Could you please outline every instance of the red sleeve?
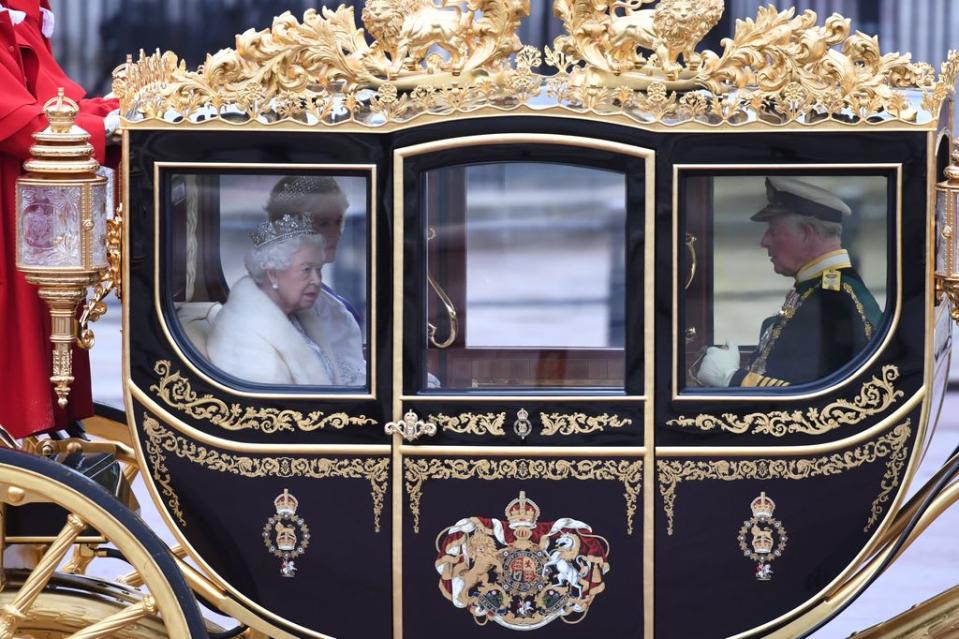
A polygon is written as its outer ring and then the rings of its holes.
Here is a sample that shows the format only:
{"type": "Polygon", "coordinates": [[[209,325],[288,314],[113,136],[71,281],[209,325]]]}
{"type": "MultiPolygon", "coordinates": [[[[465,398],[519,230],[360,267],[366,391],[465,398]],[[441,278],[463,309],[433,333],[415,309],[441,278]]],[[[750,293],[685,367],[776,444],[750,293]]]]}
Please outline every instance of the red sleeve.
{"type": "Polygon", "coordinates": [[[119,101],[114,98],[109,99],[98,97],[96,98],[81,99],[78,103],[80,107],[80,112],[105,117],[111,112],[119,108],[119,101]]]}

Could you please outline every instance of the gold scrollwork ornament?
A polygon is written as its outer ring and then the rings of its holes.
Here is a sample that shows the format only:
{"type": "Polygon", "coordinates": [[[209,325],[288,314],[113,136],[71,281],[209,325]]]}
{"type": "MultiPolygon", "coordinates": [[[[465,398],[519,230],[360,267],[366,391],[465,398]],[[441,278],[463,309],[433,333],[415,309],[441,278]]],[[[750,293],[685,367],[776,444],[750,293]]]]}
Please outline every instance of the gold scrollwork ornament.
{"type": "Polygon", "coordinates": [[[153,368],[160,379],[149,387],[163,403],[196,419],[209,422],[228,431],[255,430],[270,434],[280,431],[301,431],[308,432],[329,428],[338,430],[351,426],[376,425],[377,421],[364,415],[352,416],[342,412],[327,414],[322,411],[312,411],[305,415],[301,411],[244,405],[238,403],[228,404],[209,393],[200,395],[193,390],[190,380],[174,369],[169,360],[158,360],[153,368]]]}
{"type": "Polygon", "coordinates": [[[608,428],[620,428],[632,424],[632,419],[624,418],[606,413],[592,417],[582,413],[565,414],[557,413],[539,413],[544,427],[540,433],[544,436],[584,434],[604,430],[608,428]]]}
{"type": "Polygon", "coordinates": [[[485,413],[481,414],[465,413],[458,415],[450,416],[441,413],[436,415],[429,415],[429,422],[437,425],[444,430],[462,434],[505,436],[504,426],[506,413],[485,413]]]}
{"type": "Polygon", "coordinates": [[[291,578],[295,576],[297,568],[294,560],[304,554],[310,542],[310,534],[309,529],[302,517],[297,515],[298,501],[296,497],[289,493],[289,489],[285,489],[274,501],[275,514],[268,518],[262,530],[262,537],[267,550],[273,555],[281,559],[280,574],[284,577],[291,578]]]}
{"type": "Polygon", "coordinates": [[[840,398],[820,409],[812,407],[805,410],[777,411],[766,413],[753,413],[741,416],[726,412],[720,416],[702,414],[689,418],[684,416],[668,421],[668,425],[705,431],[718,430],[735,434],[769,435],[776,438],[795,433],[810,435],[822,435],[845,425],[856,425],[868,418],[882,413],[905,393],[895,388],[895,383],[900,377],[899,369],[894,365],[884,365],[879,374],[864,383],[856,397],[851,400],[840,398]]]}
{"type": "Polygon", "coordinates": [[[777,504],[762,491],[760,495],[750,503],[752,517],[743,522],[737,537],[740,549],[745,557],[757,563],[755,574],[757,580],[768,581],[772,579],[773,572],[770,563],[781,556],[788,541],[788,535],[782,523],[772,515],[777,504]]]}

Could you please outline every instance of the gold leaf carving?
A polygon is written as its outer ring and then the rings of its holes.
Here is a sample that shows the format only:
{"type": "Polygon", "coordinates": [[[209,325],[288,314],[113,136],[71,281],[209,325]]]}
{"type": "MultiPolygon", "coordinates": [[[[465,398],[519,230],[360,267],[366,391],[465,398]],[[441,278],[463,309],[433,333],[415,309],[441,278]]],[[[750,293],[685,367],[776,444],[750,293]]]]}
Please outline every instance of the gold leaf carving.
{"type": "Polygon", "coordinates": [[[414,531],[419,532],[420,509],[424,483],[431,479],[470,479],[493,480],[503,479],[526,480],[605,480],[618,481],[623,484],[626,507],[627,532],[631,535],[642,482],[642,460],[570,460],[536,459],[408,459],[404,460],[406,485],[414,531]]]}
{"type": "Polygon", "coordinates": [[[582,413],[565,414],[557,413],[539,413],[543,426],[541,433],[544,436],[584,434],[604,430],[608,428],[620,428],[632,424],[632,419],[604,413],[596,416],[588,416],[582,413]]]}
{"type": "Polygon", "coordinates": [[[454,416],[448,416],[441,413],[437,415],[430,415],[428,420],[445,430],[462,434],[505,436],[504,426],[506,413],[488,413],[482,414],[464,413],[454,416]]]}
{"type": "Polygon", "coordinates": [[[880,414],[890,407],[904,392],[895,388],[894,383],[901,375],[895,365],[885,365],[879,375],[864,383],[854,400],[838,399],[820,409],[811,406],[804,412],[800,410],[750,414],[743,416],[728,413],[718,416],[703,414],[690,418],[684,416],[668,421],[669,425],[708,431],[717,429],[736,434],[768,435],[778,437],[794,433],[810,435],[822,435],[845,425],[855,425],[872,416],[880,414]]]}
{"type": "Polygon", "coordinates": [[[881,54],[878,39],[853,31],[849,21],[835,14],[819,26],[816,13],[761,7],[755,19],[737,21],[735,37],[725,40],[722,54],[696,50],[697,44],[722,15],[722,0],[702,0],[691,4],[686,0],[662,0],[651,10],[644,0],[598,3],[587,0],[555,0],[554,9],[568,30],[542,53],[520,41],[516,34],[521,19],[529,14],[529,0],[368,0],[362,14],[374,41],[369,45],[351,7],[306,11],[301,22],[287,12],[275,19],[272,28],[238,35],[235,49],[220,50],[193,72],[171,52],[131,59],[114,72],[114,87],[126,119],[134,121],[156,119],[188,125],[219,119],[234,124],[288,122],[306,126],[353,124],[372,128],[407,123],[419,117],[508,112],[523,106],[546,114],[589,114],[601,117],[623,116],[640,125],[719,127],[769,127],[836,123],[872,126],[907,123],[927,126],[937,119],[944,101],[954,93],[959,67],[959,54],[951,53],[937,82],[932,67],[896,53],[881,54]],[[533,71],[544,61],[558,73],[533,71]]]}
{"type": "Polygon", "coordinates": [[[144,413],[143,429],[146,436],[147,450],[151,463],[151,474],[168,500],[168,505],[173,513],[179,512],[178,521],[185,526],[179,507],[179,499],[172,487],[169,472],[164,463],[165,455],[171,454],[209,470],[236,475],[247,478],[290,478],[299,477],[319,479],[337,478],[352,479],[364,479],[370,482],[375,532],[380,532],[380,523],[389,476],[390,458],[376,458],[337,459],[333,458],[278,456],[251,456],[235,454],[205,447],[175,433],[148,414],[144,413]]]}
{"type": "Polygon", "coordinates": [[[686,461],[658,460],[657,465],[660,492],[663,499],[667,523],[667,534],[672,536],[674,528],[674,514],[678,487],[681,482],[712,480],[726,481],[787,479],[796,480],[836,475],[884,459],[886,464],[886,469],[881,482],[881,491],[871,504],[870,515],[864,528],[865,532],[878,522],[884,504],[900,482],[902,469],[907,459],[907,444],[912,431],[908,420],[883,436],[849,450],[815,458],[781,459],[703,460],[686,461]]]}
{"type": "Polygon", "coordinates": [[[340,429],[350,426],[377,425],[376,420],[361,415],[355,417],[343,412],[328,414],[321,411],[312,411],[305,415],[297,410],[244,406],[238,403],[228,404],[210,394],[199,395],[193,390],[189,379],[174,370],[167,359],[155,362],[154,370],[160,377],[158,383],[150,386],[150,390],[157,394],[158,398],[171,407],[184,412],[194,418],[205,421],[230,431],[256,430],[269,434],[281,431],[313,431],[327,428],[340,429]]]}

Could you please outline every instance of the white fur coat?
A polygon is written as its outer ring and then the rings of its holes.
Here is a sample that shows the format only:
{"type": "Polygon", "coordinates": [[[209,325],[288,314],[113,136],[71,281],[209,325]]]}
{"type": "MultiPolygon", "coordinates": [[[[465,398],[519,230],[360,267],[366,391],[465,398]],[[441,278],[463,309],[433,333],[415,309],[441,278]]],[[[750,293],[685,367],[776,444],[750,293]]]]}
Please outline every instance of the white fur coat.
{"type": "Polygon", "coordinates": [[[207,345],[210,361],[228,374],[243,380],[260,383],[329,386],[361,386],[365,384],[365,361],[363,357],[361,332],[354,318],[339,300],[324,290],[313,309],[297,312],[296,316],[307,334],[318,344],[331,364],[333,377],[291,321],[255,283],[250,277],[243,277],[231,288],[228,300],[216,317],[207,345]]]}

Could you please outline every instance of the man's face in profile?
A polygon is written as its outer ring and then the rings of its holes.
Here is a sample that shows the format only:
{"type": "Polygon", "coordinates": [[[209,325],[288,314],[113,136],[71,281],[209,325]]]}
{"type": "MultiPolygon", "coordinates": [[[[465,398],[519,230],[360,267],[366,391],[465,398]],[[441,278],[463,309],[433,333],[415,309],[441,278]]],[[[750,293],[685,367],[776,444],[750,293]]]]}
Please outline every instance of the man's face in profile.
{"type": "Polygon", "coordinates": [[[760,245],[767,250],[775,272],[784,276],[794,276],[807,261],[806,237],[807,233],[805,227],[795,225],[792,220],[784,216],[778,216],[769,220],[767,229],[761,240],[760,245]]]}

